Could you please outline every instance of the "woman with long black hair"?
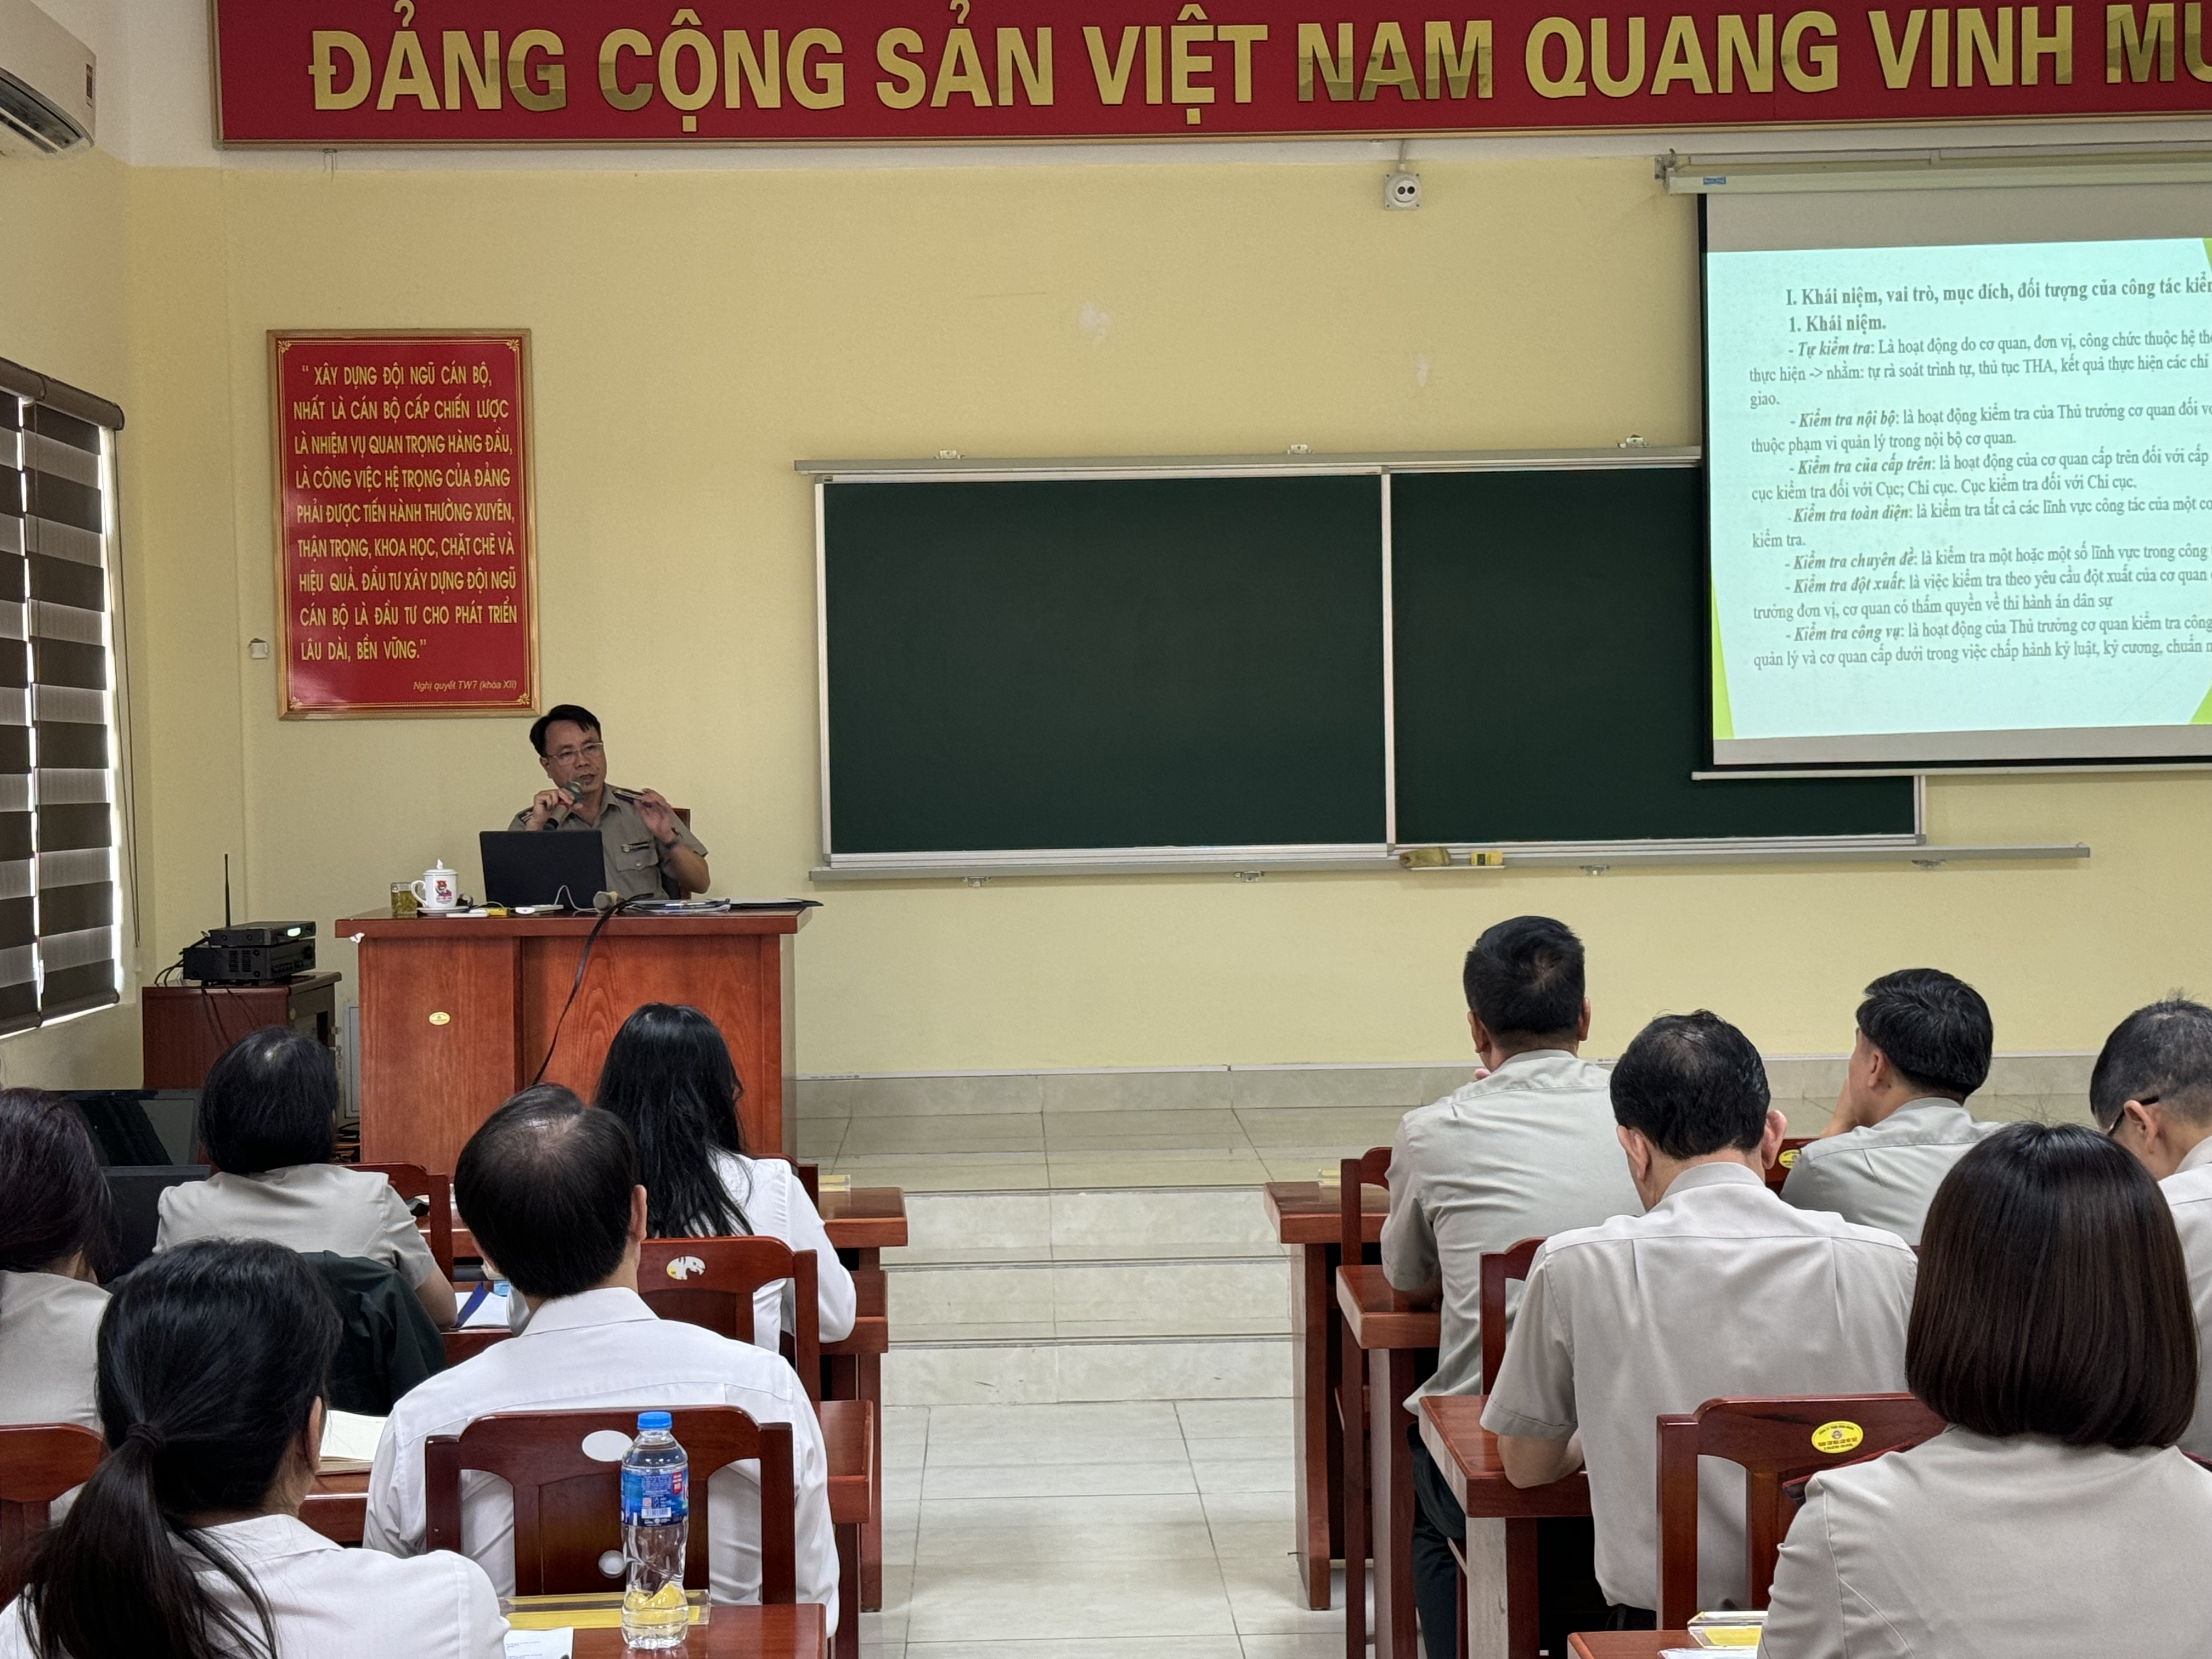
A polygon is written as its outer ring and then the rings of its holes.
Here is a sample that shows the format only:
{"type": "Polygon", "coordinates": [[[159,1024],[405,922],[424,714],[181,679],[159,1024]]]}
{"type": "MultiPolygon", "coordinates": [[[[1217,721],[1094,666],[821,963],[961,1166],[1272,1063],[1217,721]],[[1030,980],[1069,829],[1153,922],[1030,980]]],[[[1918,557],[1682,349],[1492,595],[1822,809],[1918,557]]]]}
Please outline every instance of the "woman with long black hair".
{"type": "MultiPolygon", "coordinates": [[[[763,1235],[816,1254],[821,1339],[833,1342],[850,1334],[855,1314],[854,1288],[792,1164],[779,1158],[751,1158],[745,1152],[735,1109],[743,1088],[721,1032],[704,1013],[691,1006],[651,1002],[635,1009],[612,1039],[599,1080],[595,1104],[621,1117],[631,1130],[648,1200],[648,1231],[656,1237],[763,1235]]],[[[781,1328],[781,1291],[770,1285],[756,1298],[754,1342],[774,1350],[781,1328]]]]}
{"type": "Polygon", "coordinates": [[[1927,1217],[1905,1360],[1909,1389],[1948,1425],[1923,1445],[1814,1476],[1780,1553],[1760,1653],[1767,1659],[2022,1659],[2023,1656],[2203,1653],[2212,1626],[2212,1476],[2174,1448],[2197,1402],[2197,1340],[2182,1253],[2167,1203],[2136,1159],[2088,1127],[2017,1122],[1983,1139],[1954,1165],[1936,1192],[1927,1217]]]}
{"type": "Polygon", "coordinates": [[[109,1452],[31,1564],[21,1595],[0,1614],[0,1659],[500,1659],[506,1627],[489,1580],[473,1561],[444,1551],[404,1560],[372,1551],[342,1549],[300,1522],[296,1510],[314,1479],[328,1366],[339,1339],[338,1319],[313,1271],[293,1251],[268,1242],[199,1242],[155,1255],[118,1285],[99,1331],[99,1412],[109,1452]]]}
{"type": "Polygon", "coordinates": [[[0,1422],[17,1424],[64,1422],[98,1428],[94,1385],[96,1334],[109,1298],[97,1280],[97,1268],[110,1241],[109,1194],[86,1125],[76,1105],[63,1097],[30,1089],[0,1089],[0,1422]]]}

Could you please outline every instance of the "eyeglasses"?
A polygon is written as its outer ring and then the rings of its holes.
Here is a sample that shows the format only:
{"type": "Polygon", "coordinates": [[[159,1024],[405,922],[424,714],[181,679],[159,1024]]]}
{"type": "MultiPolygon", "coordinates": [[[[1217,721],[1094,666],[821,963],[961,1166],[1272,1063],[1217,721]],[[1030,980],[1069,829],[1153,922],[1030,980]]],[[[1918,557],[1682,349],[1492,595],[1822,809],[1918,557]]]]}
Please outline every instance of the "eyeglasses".
{"type": "Polygon", "coordinates": [[[573,765],[583,761],[597,761],[604,756],[603,745],[599,742],[593,741],[574,747],[559,749],[549,752],[546,758],[567,765],[573,765]]]}
{"type": "MultiPolygon", "coordinates": [[[[2102,1129],[2106,1138],[2118,1140],[2121,1130],[2128,1121],[2124,1104],[2123,1109],[2110,1125],[2102,1129]]],[[[2135,1103],[2146,1107],[2158,1104],[2161,1097],[2156,1095],[2136,1097],[2135,1103]]]]}

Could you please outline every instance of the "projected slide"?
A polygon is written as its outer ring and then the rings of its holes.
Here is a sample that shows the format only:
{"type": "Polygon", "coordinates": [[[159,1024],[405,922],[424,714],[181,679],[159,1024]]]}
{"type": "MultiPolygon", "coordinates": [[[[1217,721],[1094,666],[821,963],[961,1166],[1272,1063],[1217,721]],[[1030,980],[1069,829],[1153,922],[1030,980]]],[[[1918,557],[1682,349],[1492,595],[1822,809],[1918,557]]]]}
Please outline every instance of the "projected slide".
{"type": "Polygon", "coordinates": [[[2163,240],[1709,253],[1708,359],[1715,760],[1729,763],[2022,762],[2212,755],[2212,257],[2204,240],[2163,240]]]}

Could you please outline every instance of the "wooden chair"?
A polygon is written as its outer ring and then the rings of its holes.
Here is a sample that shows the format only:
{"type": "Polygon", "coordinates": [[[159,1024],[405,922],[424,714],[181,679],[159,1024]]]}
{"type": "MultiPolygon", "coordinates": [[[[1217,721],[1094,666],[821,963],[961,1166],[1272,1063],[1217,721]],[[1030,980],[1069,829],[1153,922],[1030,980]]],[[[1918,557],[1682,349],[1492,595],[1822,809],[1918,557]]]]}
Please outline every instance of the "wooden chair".
{"type": "Polygon", "coordinates": [[[1510,1281],[1526,1280],[1535,1252],[1545,1240],[1540,1237],[1521,1240],[1504,1252],[1484,1254],[1480,1258],[1480,1307],[1483,1390],[1486,1395],[1492,1389],[1502,1366],[1507,1343],[1507,1287],[1510,1281]]]}
{"type": "MultiPolygon", "coordinates": [[[[611,1587],[600,1559],[609,1550],[620,1554],[619,1455],[609,1462],[586,1449],[588,1437],[611,1431],[626,1444],[636,1431],[635,1410],[594,1410],[500,1413],[475,1419],[458,1436],[433,1436],[424,1444],[428,1549],[462,1550],[461,1476],[465,1470],[491,1474],[513,1488],[515,1594],[519,1595],[602,1591],[611,1587]]],[[[692,1493],[684,1582],[691,1589],[710,1587],[709,1504],[705,1499],[711,1475],[730,1463],[759,1460],[763,1601],[775,1604],[795,1601],[795,1488],[792,1431],[789,1424],[760,1424],[735,1407],[670,1407],[673,1435],[688,1454],[692,1493]]]]}
{"type": "Polygon", "coordinates": [[[640,1295],[659,1317],[695,1324],[741,1341],[751,1342],[754,1333],[753,1293],[764,1286],[790,1279],[794,1284],[794,1316],[789,1358],[818,1414],[822,1405],[817,1265],[813,1250],[793,1252],[781,1239],[757,1237],[648,1239],[643,1243],[639,1267],[640,1295]]]}
{"type": "Polygon", "coordinates": [[[411,1164],[360,1164],[351,1166],[365,1173],[382,1174],[405,1202],[422,1196],[428,1199],[428,1246],[434,1259],[449,1285],[454,1277],[454,1252],[451,1177],[433,1175],[422,1166],[411,1164]]]}
{"type": "Polygon", "coordinates": [[[20,1587],[27,1559],[47,1528],[49,1504],[89,1478],[104,1453],[100,1436],[79,1425],[58,1424],[0,1426],[0,1606],[13,1599],[20,1587]]]}
{"type": "Polygon", "coordinates": [[[1764,1178],[1771,1190],[1779,1193],[1795,1161],[1799,1150],[1814,1138],[1811,1137],[1784,1138],[1778,1149],[1776,1162],[1766,1169],[1764,1178]]]}
{"type": "MultiPolygon", "coordinates": [[[[1346,1333],[1337,1402],[1342,1432],[1346,1591],[1346,1643],[1347,1659],[1365,1659],[1368,1643],[1366,1626],[1366,1566],[1369,1553],[1368,1432],[1365,1363],[1346,1333]]],[[[1387,1187],[1393,1149],[1385,1146],[1340,1161],[1340,1258],[1344,1265],[1355,1267],[1363,1261],[1364,1187],[1387,1187]]]]}
{"type": "MultiPolygon", "coordinates": [[[[1502,1364],[1506,1346],[1507,1285],[1510,1281],[1525,1279],[1534,1255],[1543,1238],[1522,1239],[1505,1251],[1480,1255],[1480,1309],[1483,1394],[1487,1395],[1494,1386],[1502,1364]]],[[[1460,1659],[1468,1659],[1467,1560],[1462,1545],[1450,1545],[1457,1570],[1457,1652],[1460,1659]]],[[[1528,1563],[1528,1573],[1534,1574],[1534,1562],[1528,1563]]],[[[1517,1540],[1509,1539],[1509,1554],[1517,1540]]]]}
{"type": "Polygon", "coordinates": [[[1719,1399],[1707,1401],[1693,1413],[1658,1417],[1658,1501],[1660,1528],[1661,1628],[1680,1629],[1698,1612],[1698,1535],[1700,1457],[1717,1457],[1740,1464],[1745,1470],[1747,1572],[1751,1607],[1766,1607],[1779,1547],[1796,1510],[1784,1486],[1808,1475],[1917,1444],[1942,1430],[1943,1420],[1908,1393],[1875,1395],[1719,1399]],[[1857,1431],[1825,1444],[1821,1430],[1839,1427],[1857,1431]]]}

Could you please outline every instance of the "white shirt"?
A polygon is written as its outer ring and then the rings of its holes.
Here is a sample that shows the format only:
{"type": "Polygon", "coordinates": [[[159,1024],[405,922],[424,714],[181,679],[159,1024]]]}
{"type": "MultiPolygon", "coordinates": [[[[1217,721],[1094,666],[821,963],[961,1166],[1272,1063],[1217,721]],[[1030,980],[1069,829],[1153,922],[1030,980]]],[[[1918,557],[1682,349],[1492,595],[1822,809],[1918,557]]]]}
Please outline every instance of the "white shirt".
{"type": "Polygon", "coordinates": [[[110,1297],[95,1285],[54,1273],[0,1272],[0,1424],[70,1423],[100,1431],[95,1389],[97,1330],[110,1297]]]}
{"type": "Polygon", "coordinates": [[[2201,1456],[2212,1456],[2212,1138],[2199,1142],[2186,1154],[2174,1174],[2159,1183],[2171,1207],[2184,1252],[2197,1328],[2200,1364],[2200,1385],[2196,1413],[2179,1445],[2184,1451],[2201,1456]]]}
{"type": "Polygon", "coordinates": [[[1954,1426],[1919,1447],[1815,1476],[1781,1551],[1760,1654],[1770,1659],[2077,1659],[2094,1655],[2203,1655],[2212,1644],[2212,1477],[2172,1449],[2069,1448],[2042,1436],[1990,1438],[1954,1426]]]}
{"type": "MultiPolygon", "coordinates": [[[[1415,1393],[1478,1394],[1481,1389],[1480,1258],[1528,1238],[1593,1225],[1613,1216],[1638,1214],[1642,1208],[1615,1133],[1607,1069],[1555,1048],[1514,1054],[1492,1073],[1403,1118],[1395,1138],[1389,1175],[1390,1211],[1382,1232],[1382,1258],[1387,1276],[1401,1290],[1413,1291],[1441,1276],[1441,1342],[1437,1370],[1415,1393]]],[[[1518,1302],[1520,1285],[1509,1285],[1509,1310],[1518,1302]]]]}
{"type": "MultiPolygon", "coordinates": [[[[1726,1163],[1694,1165],[1680,1175],[1650,1212],[1551,1237],[1536,1255],[1500,1375],[1481,1420],[1495,1434],[1565,1441],[1579,1429],[1591,1492],[1596,1578],[1613,1603],[1656,1609],[1658,1599],[1656,1416],[1691,1411],[1716,1396],[1891,1392],[1904,1389],[1905,1332],[1917,1264],[1897,1237],[1783,1204],[1747,1166],[1726,1163]]],[[[1698,1605],[1709,1608],[1743,1604],[1747,1595],[1741,1468],[1710,1458],[1702,1466],[1698,1605]]]]}
{"type": "Polygon", "coordinates": [[[1929,1204],[1950,1169],[1984,1137],[2003,1125],[1976,1121],[1960,1103],[1936,1096],[1911,1100],[1880,1122],[1808,1142],[1799,1148],[1781,1193],[1785,1201],[1801,1209],[1832,1212],[1851,1222],[1894,1233],[1909,1244],[1918,1244],[1929,1204]]]}
{"type": "MultiPolygon", "coordinates": [[[[431,1435],[459,1433],[473,1419],[503,1411],[615,1408],[625,1410],[720,1405],[738,1407],[762,1423],[789,1423],[793,1427],[797,1600],[823,1604],[832,1630],[838,1616],[838,1571],[827,1498],[826,1454],[812,1407],[791,1367],[780,1358],[698,1327],[657,1318],[635,1291],[604,1288],[547,1302],[536,1308],[526,1331],[419,1384],[396,1404],[379,1444],[370,1475],[364,1541],[368,1547],[405,1557],[423,1550],[427,1525],[422,1444],[431,1435]]],[[[717,1602],[756,1602],[759,1600],[758,1477],[750,1466],[732,1465],[710,1474],[712,1595],[717,1602]]],[[[502,1595],[514,1593],[512,1491],[491,1474],[463,1474],[463,1542],[502,1595]]]]}
{"type": "Polygon", "coordinates": [[[410,1211],[385,1176],[331,1164],[298,1164],[247,1176],[216,1171],[204,1181],[185,1182],[165,1190],[160,1199],[155,1250],[202,1238],[249,1238],[271,1241],[301,1252],[327,1251],[341,1256],[374,1260],[394,1268],[410,1287],[422,1285],[440,1270],[410,1211]]]}
{"type": "MultiPolygon", "coordinates": [[[[753,1235],[780,1239],[795,1252],[811,1249],[816,1253],[819,1336],[823,1343],[839,1341],[852,1333],[856,1312],[855,1288],[793,1166],[780,1158],[750,1159],[717,1148],[713,1155],[717,1175],[750,1224],[753,1235]]],[[[787,1280],[763,1286],[756,1293],[753,1343],[773,1352],[777,1349],[792,1284],[787,1280]]]]}
{"type": "MultiPolygon", "coordinates": [[[[474,1562],[445,1551],[404,1561],[371,1551],[342,1548],[289,1515],[269,1515],[210,1528],[205,1534],[232,1556],[259,1588],[272,1613],[280,1659],[501,1659],[507,1626],[489,1580],[474,1562]]],[[[0,1659],[28,1659],[34,1651],[25,1632],[21,1597],[0,1613],[0,1659]]],[[[258,1621],[233,1583],[210,1568],[203,1572],[217,1600],[242,1616],[249,1631],[258,1632],[258,1621]]]]}

